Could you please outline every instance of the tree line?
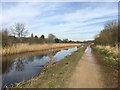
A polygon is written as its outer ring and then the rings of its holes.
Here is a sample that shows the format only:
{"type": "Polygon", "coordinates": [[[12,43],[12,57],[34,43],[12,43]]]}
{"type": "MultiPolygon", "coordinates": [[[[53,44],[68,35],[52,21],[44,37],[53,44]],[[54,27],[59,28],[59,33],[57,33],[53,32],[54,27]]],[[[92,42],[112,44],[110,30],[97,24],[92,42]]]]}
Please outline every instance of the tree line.
{"type": "Polygon", "coordinates": [[[107,22],[104,26],[104,29],[97,35],[96,36],[94,42],[95,44],[100,45],[107,45],[114,46],[118,45],[118,44],[120,41],[120,33],[118,27],[119,29],[118,21],[114,20],[115,21],[111,21],[107,22]]]}
{"type": "Polygon", "coordinates": [[[23,43],[28,43],[30,44],[41,43],[39,44],[44,43],[82,43],[79,41],[74,41],[66,39],[62,39],[64,40],[58,38],[54,35],[51,33],[47,36],[49,37],[45,37],[44,35],[39,36],[35,35],[32,33],[30,37],[26,37],[29,33],[29,32],[26,28],[25,24],[21,23],[16,23],[8,29],[6,28],[2,28],[2,30],[0,30],[0,35],[2,38],[2,46],[4,47],[9,46],[14,44],[23,43]]]}

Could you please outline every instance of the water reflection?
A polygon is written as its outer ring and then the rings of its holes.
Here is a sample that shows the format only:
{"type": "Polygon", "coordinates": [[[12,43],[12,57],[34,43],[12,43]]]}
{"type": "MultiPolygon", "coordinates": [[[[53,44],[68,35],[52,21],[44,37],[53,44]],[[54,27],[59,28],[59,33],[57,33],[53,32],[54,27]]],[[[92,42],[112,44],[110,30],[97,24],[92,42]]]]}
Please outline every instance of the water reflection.
{"type": "Polygon", "coordinates": [[[56,62],[64,58],[69,55],[70,55],[75,51],[77,50],[77,47],[73,47],[75,48],[71,48],[58,51],[55,51],[47,53],[41,53],[43,54],[39,53],[35,54],[28,55],[30,54],[21,55],[15,56],[17,55],[6,57],[5,55],[3,58],[2,66],[3,86],[13,84],[17,82],[19,82],[23,80],[27,80],[35,76],[36,76],[42,72],[43,66],[49,63],[49,61],[53,60],[54,61],[56,62]]]}
{"type": "Polygon", "coordinates": [[[15,64],[15,71],[23,71],[24,69],[24,61],[23,63],[24,59],[20,58],[17,58],[19,59],[15,61],[17,62],[13,63],[15,64]]]}

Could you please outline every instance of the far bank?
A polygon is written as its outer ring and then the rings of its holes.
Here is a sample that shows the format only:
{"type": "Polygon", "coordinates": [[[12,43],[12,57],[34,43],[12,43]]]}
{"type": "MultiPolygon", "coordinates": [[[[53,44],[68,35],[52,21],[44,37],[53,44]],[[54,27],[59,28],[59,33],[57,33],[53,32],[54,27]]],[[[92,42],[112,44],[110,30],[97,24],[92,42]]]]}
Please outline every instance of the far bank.
{"type": "Polygon", "coordinates": [[[7,47],[4,47],[0,49],[1,52],[0,53],[2,55],[9,55],[22,53],[31,52],[42,51],[55,49],[67,47],[79,46],[83,44],[77,43],[62,43],[56,44],[52,43],[54,44],[20,44],[7,47]]]}

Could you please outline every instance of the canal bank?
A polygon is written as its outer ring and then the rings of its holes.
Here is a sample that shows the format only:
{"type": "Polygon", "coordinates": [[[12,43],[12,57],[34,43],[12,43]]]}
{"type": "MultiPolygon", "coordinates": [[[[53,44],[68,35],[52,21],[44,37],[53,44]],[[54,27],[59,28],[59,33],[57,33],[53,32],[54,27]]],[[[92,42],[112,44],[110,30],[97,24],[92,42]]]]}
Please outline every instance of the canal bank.
{"type": "Polygon", "coordinates": [[[44,67],[44,71],[39,75],[37,77],[33,78],[30,80],[21,82],[16,84],[15,87],[16,88],[58,88],[62,86],[63,86],[65,80],[70,77],[72,71],[73,71],[79,60],[83,54],[86,47],[82,47],[80,48],[72,54],[68,56],[67,56],[63,59],[56,63],[55,62],[51,62],[46,66],[44,67]]]}
{"type": "Polygon", "coordinates": [[[5,47],[1,47],[0,50],[0,55],[6,56],[9,55],[21,54],[23,53],[36,52],[41,51],[41,52],[53,49],[56,49],[68,47],[80,46],[82,44],[78,43],[68,43],[70,44],[64,43],[58,43],[56,44],[52,43],[50,44],[19,44],[15,45],[17,44],[11,46],[5,47]]]}

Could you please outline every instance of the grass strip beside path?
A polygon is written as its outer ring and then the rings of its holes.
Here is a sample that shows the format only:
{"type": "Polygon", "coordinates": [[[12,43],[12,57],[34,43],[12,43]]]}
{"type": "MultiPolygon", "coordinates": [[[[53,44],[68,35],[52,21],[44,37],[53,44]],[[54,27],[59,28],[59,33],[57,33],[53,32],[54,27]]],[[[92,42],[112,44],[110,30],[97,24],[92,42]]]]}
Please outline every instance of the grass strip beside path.
{"type": "Polygon", "coordinates": [[[119,62],[118,61],[120,56],[118,55],[116,55],[104,49],[93,46],[94,47],[92,47],[94,52],[98,54],[105,62],[105,63],[111,67],[112,67],[118,70],[120,67],[119,62]]]}

